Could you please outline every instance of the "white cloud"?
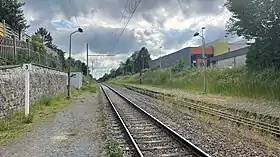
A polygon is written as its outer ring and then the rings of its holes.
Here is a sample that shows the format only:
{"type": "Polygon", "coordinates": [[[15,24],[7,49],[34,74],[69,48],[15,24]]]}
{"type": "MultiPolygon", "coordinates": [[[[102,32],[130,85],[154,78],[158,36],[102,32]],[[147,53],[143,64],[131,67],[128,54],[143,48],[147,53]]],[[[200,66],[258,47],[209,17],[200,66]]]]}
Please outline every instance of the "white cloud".
{"type": "Polygon", "coordinates": [[[121,60],[125,60],[128,55],[135,50],[139,50],[142,46],[146,46],[150,51],[153,58],[158,57],[160,51],[159,47],[163,45],[162,54],[168,54],[186,46],[199,45],[201,40],[192,37],[192,34],[197,31],[203,26],[207,27],[205,34],[208,41],[214,40],[218,37],[223,35],[227,19],[231,16],[229,12],[221,6],[225,0],[190,0],[186,1],[180,0],[181,4],[181,10],[176,1],[163,0],[143,1],[133,17],[122,37],[113,51],[112,46],[116,41],[125,23],[124,19],[120,24],[120,18],[127,0],[118,0],[114,1],[106,0],[98,0],[94,1],[90,0],[72,0],[72,7],[68,1],[44,0],[26,0],[26,5],[24,9],[26,17],[32,27],[27,32],[32,33],[40,27],[45,27],[50,31],[54,38],[54,43],[67,52],[69,43],[69,33],[80,26],[84,29],[85,33],[73,36],[73,57],[85,62],[85,43],[89,42],[91,52],[100,53],[113,53],[117,56],[98,59],[102,62],[97,61],[93,64],[100,70],[94,74],[94,77],[99,77],[103,75],[105,69],[116,68],[121,60]],[[106,67],[102,71],[102,67],[106,67]]]}

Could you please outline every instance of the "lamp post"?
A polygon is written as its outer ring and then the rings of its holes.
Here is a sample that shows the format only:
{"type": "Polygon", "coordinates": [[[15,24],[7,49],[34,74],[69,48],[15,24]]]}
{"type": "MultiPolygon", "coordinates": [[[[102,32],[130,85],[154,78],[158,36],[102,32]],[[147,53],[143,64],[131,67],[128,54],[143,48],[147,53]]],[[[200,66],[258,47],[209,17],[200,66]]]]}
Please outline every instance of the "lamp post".
{"type": "Polygon", "coordinates": [[[72,39],[71,39],[73,34],[77,33],[78,32],[83,33],[83,30],[81,28],[77,28],[79,29],[75,31],[70,34],[70,38],[69,49],[69,64],[68,79],[68,98],[70,98],[71,97],[70,92],[71,84],[70,86],[71,82],[70,84],[71,72],[71,53],[72,39]]]}
{"type": "Polygon", "coordinates": [[[203,34],[203,30],[207,28],[205,27],[200,28],[202,29],[202,31],[201,35],[197,32],[193,35],[194,37],[199,36],[202,38],[203,50],[202,54],[203,60],[203,71],[204,77],[203,81],[204,87],[204,94],[206,94],[206,63],[205,48],[205,39],[203,34]]]}

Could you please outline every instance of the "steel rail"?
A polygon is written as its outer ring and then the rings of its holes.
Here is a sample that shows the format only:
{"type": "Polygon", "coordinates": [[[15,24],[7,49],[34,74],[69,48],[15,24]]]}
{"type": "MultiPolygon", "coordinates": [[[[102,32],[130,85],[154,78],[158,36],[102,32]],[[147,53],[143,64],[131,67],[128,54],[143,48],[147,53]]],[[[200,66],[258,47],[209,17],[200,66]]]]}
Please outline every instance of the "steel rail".
{"type": "Polygon", "coordinates": [[[176,138],[178,142],[182,144],[186,147],[190,149],[191,149],[192,153],[197,156],[200,157],[211,157],[207,153],[202,150],[189,141],[166,125],[162,122],[146,111],[133,102],[129,99],[119,92],[117,91],[113,88],[105,84],[102,84],[111,90],[126,101],[127,102],[140,111],[147,116],[152,120],[159,126],[164,129],[171,135],[176,138]]]}
{"type": "Polygon", "coordinates": [[[125,131],[128,136],[130,141],[132,142],[133,146],[135,149],[138,155],[138,156],[143,157],[144,157],[139,147],[134,139],[131,134],[126,125],[121,117],[119,113],[115,107],[113,103],[108,95],[102,86],[101,84],[100,87],[102,90],[105,96],[109,102],[110,104],[117,116],[119,121],[120,121],[122,125],[125,130],[125,131]]]}

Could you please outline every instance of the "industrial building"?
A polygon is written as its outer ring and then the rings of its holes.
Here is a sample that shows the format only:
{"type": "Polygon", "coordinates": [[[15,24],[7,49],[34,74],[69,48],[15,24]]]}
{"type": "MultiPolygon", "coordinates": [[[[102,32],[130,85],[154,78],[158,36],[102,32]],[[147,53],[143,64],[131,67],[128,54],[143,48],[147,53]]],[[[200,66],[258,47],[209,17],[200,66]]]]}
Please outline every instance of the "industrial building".
{"type": "MultiPolygon", "coordinates": [[[[185,48],[175,52],[161,57],[161,67],[163,68],[167,68],[172,66],[179,62],[182,58],[185,62],[185,66],[187,67],[191,67],[194,66],[194,65],[198,67],[201,65],[202,61],[202,53],[203,49],[200,47],[189,47],[185,48]],[[194,64],[195,63],[197,64],[194,64]]],[[[156,68],[160,67],[160,58],[157,58],[157,59],[150,61],[149,64],[150,68],[156,68]]],[[[213,47],[206,47],[205,50],[205,54],[207,58],[210,58],[214,56],[213,49],[213,47]]],[[[210,63],[209,64],[210,66],[210,63]]]]}
{"type": "MultiPolygon", "coordinates": [[[[227,67],[235,67],[243,65],[245,65],[246,57],[247,51],[248,53],[249,45],[247,44],[248,40],[243,40],[236,42],[232,43],[228,43],[228,41],[226,37],[224,37],[207,44],[206,45],[206,50],[205,54],[207,58],[207,66],[222,68],[227,67]]],[[[188,47],[167,55],[161,57],[161,67],[163,68],[167,68],[172,66],[179,62],[182,58],[185,62],[185,66],[188,67],[194,67],[194,66],[198,68],[202,66],[202,52],[203,48],[204,47],[201,46],[197,47],[188,47]]],[[[150,68],[156,68],[160,67],[160,58],[150,61],[149,64],[150,68]]]]}
{"type": "Polygon", "coordinates": [[[233,50],[235,51],[230,51],[230,52],[215,56],[211,58],[210,59],[211,67],[223,68],[228,67],[230,67],[229,68],[242,66],[246,64],[246,55],[249,49],[249,47],[244,47],[244,48],[233,50]]]}
{"type": "Polygon", "coordinates": [[[210,60],[211,67],[223,68],[228,67],[236,67],[241,66],[246,64],[246,55],[249,49],[248,41],[246,40],[242,40],[232,43],[228,43],[227,39],[225,38],[224,38],[214,41],[208,45],[209,47],[209,45],[213,46],[214,52],[214,57],[210,58],[209,62],[210,60]]]}

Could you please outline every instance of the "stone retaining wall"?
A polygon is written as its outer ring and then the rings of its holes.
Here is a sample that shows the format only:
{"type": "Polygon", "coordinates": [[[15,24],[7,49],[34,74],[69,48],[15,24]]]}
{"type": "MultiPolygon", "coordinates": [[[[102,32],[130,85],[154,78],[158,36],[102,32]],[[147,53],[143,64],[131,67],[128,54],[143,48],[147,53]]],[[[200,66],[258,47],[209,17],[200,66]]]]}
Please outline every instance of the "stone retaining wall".
{"type": "MultiPolygon", "coordinates": [[[[25,75],[23,70],[21,66],[0,66],[0,117],[5,117],[9,112],[21,109],[24,107],[24,103],[25,79],[25,75]]],[[[34,102],[34,100],[41,98],[45,96],[50,96],[56,93],[62,92],[67,89],[67,73],[66,73],[43,67],[32,65],[32,71],[30,71],[30,103],[34,102]]]]}

